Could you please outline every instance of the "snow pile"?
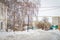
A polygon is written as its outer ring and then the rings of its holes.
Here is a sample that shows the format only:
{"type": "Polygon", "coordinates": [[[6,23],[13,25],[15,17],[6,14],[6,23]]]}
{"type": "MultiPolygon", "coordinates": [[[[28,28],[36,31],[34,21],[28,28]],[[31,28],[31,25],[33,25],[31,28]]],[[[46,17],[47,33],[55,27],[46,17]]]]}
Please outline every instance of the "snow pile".
{"type": "Polygon", "coordinates": [[[56,30],[50,31],[38,30],[30,30],[29,32],[25,31],[21,32],[0,32],[0,40],[60,40],[60,33],[59,35],[60,32],[56,30]]]}

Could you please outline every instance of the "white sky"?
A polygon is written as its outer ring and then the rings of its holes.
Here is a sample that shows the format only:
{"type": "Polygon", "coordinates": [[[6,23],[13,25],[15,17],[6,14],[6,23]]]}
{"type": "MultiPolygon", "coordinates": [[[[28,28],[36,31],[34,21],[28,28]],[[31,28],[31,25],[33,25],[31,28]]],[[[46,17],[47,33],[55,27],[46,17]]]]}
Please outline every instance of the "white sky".
{"type": "Polygon", "coordinates": [[[60,16],[60,0],[41,0],[41,9],[40,7],[39,12],[38,16],[60,16]]]}

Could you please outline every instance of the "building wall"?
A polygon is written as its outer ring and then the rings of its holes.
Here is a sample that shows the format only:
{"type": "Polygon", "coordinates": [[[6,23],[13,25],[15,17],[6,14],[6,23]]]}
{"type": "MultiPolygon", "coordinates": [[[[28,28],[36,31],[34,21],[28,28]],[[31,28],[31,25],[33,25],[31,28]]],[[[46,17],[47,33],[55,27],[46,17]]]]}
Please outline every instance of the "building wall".
{"type": "Polygon", "coordinates": [[[59,29],[60,27],[60,17],[53,17],[52,20],[52,24],[54,25],[58,25],[59,29]]]}

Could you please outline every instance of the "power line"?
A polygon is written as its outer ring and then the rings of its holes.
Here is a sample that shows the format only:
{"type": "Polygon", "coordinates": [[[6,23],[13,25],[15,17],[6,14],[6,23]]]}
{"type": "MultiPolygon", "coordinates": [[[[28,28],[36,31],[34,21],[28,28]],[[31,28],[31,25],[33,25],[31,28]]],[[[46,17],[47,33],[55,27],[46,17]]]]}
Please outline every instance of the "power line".
{"type": "Polygon", "coordinates": [[[50,7],[51,9],[46,8],[46,9],[40,11],[47,11],[59,9],[60,7],[53,7],[55,8],[50,7]]]}
{"type": "Polygon", "coordinates": [[[49,7],[39,7],[42,8],[60,8],[60,6],[51,6],[49,7]]]}

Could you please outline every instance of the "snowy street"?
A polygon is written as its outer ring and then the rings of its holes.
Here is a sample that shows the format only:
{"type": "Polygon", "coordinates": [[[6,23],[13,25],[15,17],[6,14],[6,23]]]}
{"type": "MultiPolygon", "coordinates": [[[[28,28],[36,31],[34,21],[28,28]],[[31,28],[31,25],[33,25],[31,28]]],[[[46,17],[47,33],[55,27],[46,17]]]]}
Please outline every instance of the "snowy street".
{"type": "Polygon", "coordinates": [[[60,0],[0,0],[0,40],[60,40],[60,10],[59,12],[60,8],[60,0]]]}
{"type": "Polygon", "coordinates": [[[0,32],[0,40],[60,40],[60,33],[59,35],[60,32],[57,30],[44,31],[42,30],[32,30],[28,32],[25,31],[21,32],[0,32]]]}

